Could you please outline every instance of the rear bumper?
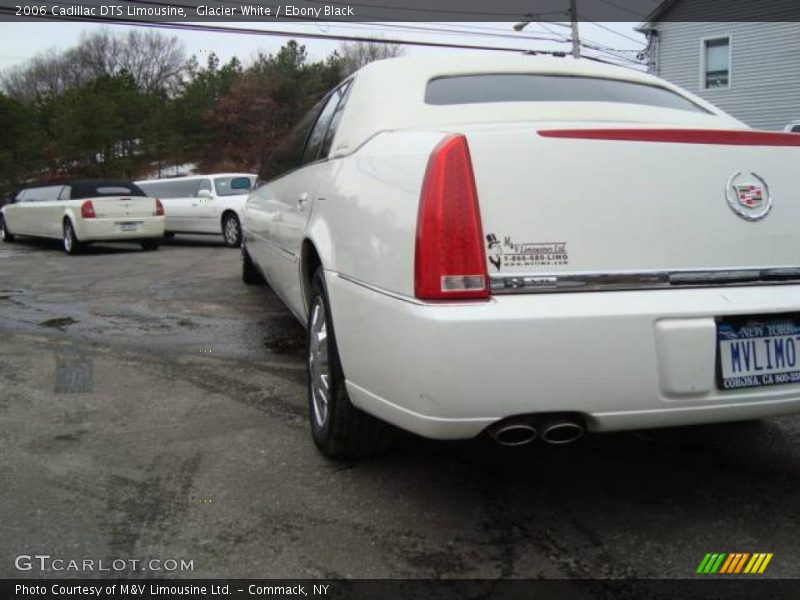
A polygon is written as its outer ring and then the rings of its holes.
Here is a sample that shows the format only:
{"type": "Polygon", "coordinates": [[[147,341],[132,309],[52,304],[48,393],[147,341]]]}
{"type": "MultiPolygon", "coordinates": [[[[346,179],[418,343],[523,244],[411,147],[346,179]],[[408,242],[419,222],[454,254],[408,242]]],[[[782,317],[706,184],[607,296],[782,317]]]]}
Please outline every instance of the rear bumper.
{"type": "Polygon", "coordinates": [[[119,219],[98,218],[94,219],[76,219],[74,224],[76,236],[80,242],[103,241],[134,241],[147,239],[164,238],[164,216],[160,217],[134,217],[119,219]],[[122,231],[122,223],[137,223],[135,231],[122,231]]]}
{"type": "Polygon", "coordinates": [[[719,390],[716,383],[716,316],[800,312],[800,286],[777,286],[495,296],[489,302],[453,305],[423,304],[392,296],[326,272],[339,350],[352,402],[366,411],[403,428],[434,438],[466,438],[475,436],[488,425],[507,416],[531,413],[569,411],[583,414],[590,431],[607,431],[741,420],[800,412],[800,385],[787,385],[756,389],[719,390]]]}

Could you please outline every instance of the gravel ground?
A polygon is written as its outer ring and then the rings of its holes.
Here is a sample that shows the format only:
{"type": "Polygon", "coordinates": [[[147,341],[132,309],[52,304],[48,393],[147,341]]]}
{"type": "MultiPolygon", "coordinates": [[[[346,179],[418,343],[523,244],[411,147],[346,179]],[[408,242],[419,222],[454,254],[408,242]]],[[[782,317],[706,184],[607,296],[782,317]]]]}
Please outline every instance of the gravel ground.
{"type": "Polygon", "coordinates": [[[317,453],[309,437],[305,404],[304,331],[268,288],[242,285],[239,254],[212,238],[177,239],[155,252],[142,252],[135,246],[98,245],[75,257],[64,256],[57,243],[22,240],[0,248],[0,577],[100,576],[104,573],[17,571],[14,556],[40,553],[62,558],[193,560],[194,570],[156,573],[127,568],[114,576],[231,577],[481,578],[486,577],[691,577],[705,552],[774,552],[766,577],[800,577],[800,542],[797,538],[800,497],[800,416],[750,423],[592,436],[565,448],[536,445],[516,451],[496,447],[483,440],[445,444],[406,436],[388,457],[353,464],[329,462],[317,453]]]}

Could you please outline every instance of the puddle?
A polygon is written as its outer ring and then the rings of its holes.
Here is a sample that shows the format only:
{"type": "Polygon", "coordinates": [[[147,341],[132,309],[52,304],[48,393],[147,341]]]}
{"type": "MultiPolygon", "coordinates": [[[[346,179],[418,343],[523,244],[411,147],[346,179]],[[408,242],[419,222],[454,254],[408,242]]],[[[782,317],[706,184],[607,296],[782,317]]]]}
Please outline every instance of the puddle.
{"type": "Polygon", "coordinates": [[[39,323],[40,326],[46,327],[62,329],[68,326],[79,322],[71,317],[63,317],[61,318],[55,318],[46,320],[39,323]]]}
{"type": "Polygon", "coordinates": [[[290,315],[276,316],[267,321],[262,321],[261,325],[267,332],[263,339],[264,346],[271,352],[275,354],[303,356],[305,352],[306,342],[306,336],[305,331],[301,325],[290,315]]]}

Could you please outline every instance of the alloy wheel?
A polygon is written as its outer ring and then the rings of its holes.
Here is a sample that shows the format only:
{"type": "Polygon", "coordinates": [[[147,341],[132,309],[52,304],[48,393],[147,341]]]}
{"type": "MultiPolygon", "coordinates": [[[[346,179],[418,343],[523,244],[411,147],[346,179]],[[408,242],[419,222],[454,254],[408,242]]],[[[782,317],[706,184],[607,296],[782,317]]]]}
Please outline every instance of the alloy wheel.
{"type": "Polygon", "coordinates": [[[229,245],[233,246],[237,245],[238,239],[239,241],[240,232],[238,220],[234,217],[229,217],[225,223],[225,236],[226,240],[229,245]]]}
{"type": "Polygon", "coordinates": [[[327,327],[324,302],[321,296],[314,296],[311,308],[312,313],[311,326],[309,330],[309,382],[312,398],[312,406],[315,423],[321,429],[328,422],[331,391],[331,378],[329,356],[327,327]]]}
{"type": "Polygon", "coordinates": [[[71,253],[73,248],[74,242],[74,238],[72,228],[68,222],[64,222],[64,236],[63,240],[64,248],[67,253],[71,253]]]}

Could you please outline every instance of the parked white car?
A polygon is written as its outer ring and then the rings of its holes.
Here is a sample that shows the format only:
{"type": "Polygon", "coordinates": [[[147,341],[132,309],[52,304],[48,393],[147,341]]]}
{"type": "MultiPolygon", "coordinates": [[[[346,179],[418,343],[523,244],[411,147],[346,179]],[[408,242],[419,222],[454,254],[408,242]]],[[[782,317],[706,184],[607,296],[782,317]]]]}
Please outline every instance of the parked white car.
{"type": "Polygon", "coordinates": [[[274,177],[251,194],[244,212],[243,279],[250,284],[262,276],[308,329],[308,400],[313,439],[325,454],[336,457],[372,451],[388,440],[385,422],[433,439],[469,438],[486,431],[502,444],[521,445],[539,437],[550,443],[568,443],[583,433],[752,419],[800,411],[800,172],[800,136],[752,130],[705,101],[665,81],[639,72],[582,60],[509,57],[434,59],[387,59],[367,66],[329,93],[267,167],[274,177]]]}
{"type": "Polygon", "coordinates": [[[794,121],[788,124],[787,124],[784,130],[787,132],[794,133],[800,133],[800,121],[794,121]]]}
{"type": "Polygon", "coordinates": [[[222,234],[226,244],[231,247],[239,247],[241,243],[241,213],[248,195],[256,182],[256,175],[241,173],[221,173],[215,174],[163,179],[136,181],[138,185],[150,195],[161,199],[165,207],[166,227],[166,237],[173,237],[176,233],[195,234],[222,234]]]}
{"type": "Polygon", "coordinates": [[[138,242],[146,250],[156,250],[164,234],[164,208],[158,199],[149,197],[132,182],[121,180],[76,180],[62,183],[30,186],[19,190],[2,209],[0,219],[0,237],[6,242],[11,242],[19,235],[63,239],[63,250],[68,254],[76,254],[82,245],[93,242],[138,242]]]}

